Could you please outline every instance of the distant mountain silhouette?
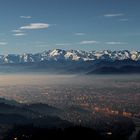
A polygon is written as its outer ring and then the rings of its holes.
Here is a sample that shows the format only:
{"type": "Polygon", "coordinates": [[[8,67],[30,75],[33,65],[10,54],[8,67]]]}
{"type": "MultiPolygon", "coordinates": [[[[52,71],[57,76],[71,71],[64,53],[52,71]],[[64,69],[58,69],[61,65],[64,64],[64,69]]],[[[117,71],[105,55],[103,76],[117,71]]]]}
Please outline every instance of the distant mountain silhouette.
{"type": "Polygon", "coordinates": [[[98,68],[90,72],[87,73],[90,74],[127,74],[140,73],[140,66],[135,66],[125,65],[127,66],[118,67],[120,68],[116,67],[106,66],[98,68]]]}
{"type": "Polygon", "coordinates": [[[92,73],[110,73],[108,72],[115,73],[139,73],[140,61],[140,52],[136,51],[129,51],[125,50],[121,51],[111,51],[107,50],[101,51],[95,51],[87,52],[79,50],[66,50],[57,49],[53,50],[50,50],[35,54],[29,54],[27,53],[19,55],[17,54],[1,55],[0,60],[0,72],[6,73],[8,72],[12,73],[23,72],[42,72],[62,74],[82,74],[89,73],[93,71],[96,71],[92,73]],[[124,66],[129,66],[128,70],[128,72],[124,66]]]}

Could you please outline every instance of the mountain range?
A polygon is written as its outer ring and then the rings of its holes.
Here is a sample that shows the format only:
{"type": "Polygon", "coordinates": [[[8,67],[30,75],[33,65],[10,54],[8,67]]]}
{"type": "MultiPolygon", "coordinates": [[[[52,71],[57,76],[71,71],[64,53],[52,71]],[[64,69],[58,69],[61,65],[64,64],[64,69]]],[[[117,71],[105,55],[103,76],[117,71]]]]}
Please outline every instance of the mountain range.
{"type": "Polygon", "coordinates": [[[53,50],[45,51],[40,53],[30,54],[32,53],[16,54],[0,55],[0,72],[16,71],[20,72],[21,71],[41,71],[45,72],[66,73],[86,73],[91,74],[96,73],[140,73],[140,52],[138,51],[127,51],[129,50],[115,51],[106,50],[100,51],[92,51],[88,52],[80,50],[67,50],[55,49],[53,50]]]}
{"type": "Polygon", "coordinates": [[[46,51],[40,53],[32,54],[28,53],[20,54],[16,54],[0,55],[0,62],[1,64],[6,63],[20,63],[33,62],[50,61],[86,61],[106,60],[110,61],[121,60],[132,60],[136,61],[140,60],[140,52],[138,51],[127,51],[129,50],[115,51],[106,50],[100,51],[92,51],[88,52],[80,50],[67,50],[56,49],[52,50],[46,51]]]}

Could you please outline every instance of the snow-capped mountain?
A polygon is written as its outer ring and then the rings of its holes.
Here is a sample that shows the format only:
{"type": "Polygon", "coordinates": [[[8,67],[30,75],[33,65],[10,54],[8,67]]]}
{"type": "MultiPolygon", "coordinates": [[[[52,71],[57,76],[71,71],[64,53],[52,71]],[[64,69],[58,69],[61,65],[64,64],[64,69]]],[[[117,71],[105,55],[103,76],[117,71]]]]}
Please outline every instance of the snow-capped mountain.
{"type": "Polygon", "coordinates": [[[21,54],[16,54],[0,55],[0,72],[40,72],[61,73],[111,73],[140,73],[140,52],[136,51],[129,51],[125,50],[121,51],[112,51],[108,50],[100,51],[93,51],[89,52],[78,50],[67,50],[55,49],[53,50],[45,51],[40,53],[32,54],[27,53],[21,54]]]}
{"type": "Polygon", "coordinates": [[[138,51],[130,51],[126,50],[120,51],[112,51],[108,50],[98,51],[93,51],[89,52],[78,50],[67,50],[55,49],[53,50],[45,51],[40,53],[32,54],[25,53],[20,55],[16,54],[0,55],[0,62],[1,64],[8,63],[22,63],[33,62],[50,61],[86,61],[107,60],[106,61],[124,60],[132,60],[136,61],[140,60],[140,52],[138,51]]]}

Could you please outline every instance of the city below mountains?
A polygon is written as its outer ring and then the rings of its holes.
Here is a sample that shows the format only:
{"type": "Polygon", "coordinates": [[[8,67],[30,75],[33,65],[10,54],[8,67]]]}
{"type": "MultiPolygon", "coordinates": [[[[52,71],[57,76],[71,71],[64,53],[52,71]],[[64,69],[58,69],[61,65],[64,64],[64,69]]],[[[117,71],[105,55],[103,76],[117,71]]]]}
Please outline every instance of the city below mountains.
{"type": "Polygon", "coordinates": [[[0,55],[0,72],[46,72],[51,73],[72,74],[77,73],[82,74],[80,73],[89,74],[109,74],[118,73],[122,74],[127,73],[140,73],[140,52],[138,51],[130,51],[126,50],[120,51],[112,51],[108,50],[100,51],[93,51],[89,52],[78,50],[66,50],[57,49],[53,50],[45,51],[41,53],[31,54],[25,53],[20,55],[16,54],[0,55]]]}

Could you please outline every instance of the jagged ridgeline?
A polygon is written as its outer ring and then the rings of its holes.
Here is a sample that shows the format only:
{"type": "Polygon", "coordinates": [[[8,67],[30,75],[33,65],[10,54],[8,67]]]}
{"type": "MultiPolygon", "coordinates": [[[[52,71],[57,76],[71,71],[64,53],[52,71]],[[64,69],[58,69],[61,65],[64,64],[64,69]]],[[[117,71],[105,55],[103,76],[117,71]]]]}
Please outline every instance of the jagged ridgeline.
{"type": "Polygon", "coordinates": [[[0,72],[5,72],[9,71],[13,72],[26,71],[42,71],[47,72],[66,73],[86,73],[91,74],[96,73],[139,73],[140,71],[140,52],[138,51],[130,51],[126,50],[118,51],[112,51],[108,50],[100,51],[92,51],[88,52],[80,50],[66,50],[57,49],[53,50],[45,51],[41,53],[31,54],[27,53],[21,54],[16,54],[0,55],[0,72]]]}
{"type": "Polygon", "coordinates": [[[0,55],[0,63],[13,63],[30,62],[38,62],[47,60],[49,61],[53,60],[57,61],[61,60],[68,61],[84,61],[101,60],[108,60],[112,61],[117,60],[133,60],[137,61],[140,60],[140,52],[138,51],[130,51],[126,50],[120,51],[112,51],[108,50],[98,51],[90,51],[88,52],[80,50],[66,50],[57,49],[53,50],[45,51],[44,52],[33,54],[26,53],[22,54],[16,54],[0,55]]]}

